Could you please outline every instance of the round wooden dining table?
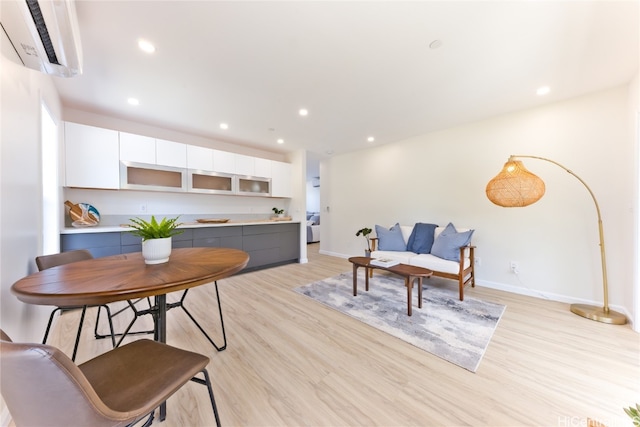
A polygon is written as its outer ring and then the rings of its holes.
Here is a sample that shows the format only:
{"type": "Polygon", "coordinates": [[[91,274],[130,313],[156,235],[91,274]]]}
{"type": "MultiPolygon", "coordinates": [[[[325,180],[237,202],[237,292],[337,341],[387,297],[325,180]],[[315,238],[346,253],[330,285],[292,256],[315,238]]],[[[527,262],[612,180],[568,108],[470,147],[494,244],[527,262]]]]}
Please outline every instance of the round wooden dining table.
{"type": "Polygon", "coordinates": [[[157,341],[166,342],[166,294],[213,282],[230,276],[242,270],[249,262],[249,255],[245,252],[237,249],[223,248],[181,248],[172,250],[169,261],[162,264],[146,265],[140,252],[96,258],[53,267],[30,275],[21,279],[12,285],[11,291],[20,301],[31,304],[57,306],[85,306],[100,305],[112,302],[154,296],[156,300],[154,337],[157,341]]]}
{"type": "MultiPolygon", "coordinates": [[[[249,255],[241,250],[226,248],[181,248],[172,250],[169,261],[162,264],[146,265],[140,252],[117,255],[80,261],[49,268],[21,279],[12,285],[11,291],[20,301],[31,304],[58,306],[85,306],[100,305],[112,302],[153,296],[156,304],[148,311],[154,317],[154,340],[166,343],[166,315],[167,309],[166,294],[214,282],[224,340],[222,348],[216,345],[180,301],[180,305],[212,344],[220,351],[226,348],[226,338],[217,284],[217,280],[228,277],[242,270],[249,262],[249,255]]],[[[160,421],[166,418],[166,401],[160,405],[160,421]]]]}

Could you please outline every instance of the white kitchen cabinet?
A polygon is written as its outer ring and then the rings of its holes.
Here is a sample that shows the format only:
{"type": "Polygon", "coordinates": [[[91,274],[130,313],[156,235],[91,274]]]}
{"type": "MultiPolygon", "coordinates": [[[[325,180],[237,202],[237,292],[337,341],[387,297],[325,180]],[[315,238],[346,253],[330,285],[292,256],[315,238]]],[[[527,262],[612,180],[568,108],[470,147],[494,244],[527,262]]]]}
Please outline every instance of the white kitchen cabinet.
{"type": "Polygon", "coordinates": [[[212,171],[214,170],[213,161],[213,149],[198,146],[188,145],[187,148],[187,168],[195,170],[212,171]]]}
{"type": "Polygon", "coordinates": [[[255,157],[254,160],[254,176],[258,177],[271,178],[272,176],[272,161],[267,159],[259,158],[255,157]]]}
{"type": "Polygon", "coordinates": [[[111,130],[73,123],[65,122],[64,128],[65,132],[64,144],[65,148],[65,186],[70,187],[113,189],[119,189],[119,154],[118,131],[111,130]]]}
{"type": "Polygon", "coordinates": [[[185,168],[187,167],[187,157],[186,144],[170,141],[160,139],[156,139],[156,164],[158,165],[185,168]]]}
{"type": "Polygon", "coordinates": [[[216,172],[235,174],[235,154],[233,153],[217,150],[213,149],[213,170],[216,172]]]}
{"type": "Polygon", "coordinates": [[[127,162],[144,163],[152,165],[156,165],[186,168],[187,162],[187,152],[185,144],[139,135],[124,132],[120,132],[120,160],[127,162]]]}
{"type": "Polygon", "coordinates": [[[123,132],[119,132],[120,142],[120,160],[141,163],[156,164],[156,138],[139,135],[123,132]]]}
{"type": "Polygon", "coordinates": [[[293,197],[292,178],[292,168],[291,164],[277,161],[271,161],[271,197],[284,197],[289,198],[293,197]]]}
{"type": "Polygon", "coordinates": [[[255,157],[239,154],[235,154],[235,174],[240,175],[250,176],[254,176],[255,172],[255,157]]]}

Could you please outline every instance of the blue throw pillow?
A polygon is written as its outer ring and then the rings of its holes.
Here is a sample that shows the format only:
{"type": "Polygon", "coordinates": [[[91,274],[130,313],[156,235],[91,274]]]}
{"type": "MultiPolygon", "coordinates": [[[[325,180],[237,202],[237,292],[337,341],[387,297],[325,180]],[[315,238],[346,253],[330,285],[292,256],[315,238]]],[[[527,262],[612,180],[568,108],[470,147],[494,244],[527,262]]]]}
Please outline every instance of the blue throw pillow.
{"type": "Polygon", "coordinates": [[[398,223],[389,229],[375,224],[376,235],[378,239],[378,250],[385,251],[406,251],[407,248],[402,235],[401,229],[398,223]]]}
{"type": "Polygon", "coordinates": [[[449,223],[439,236],[435,240],[431,249],[431,254],[444,259],[452,261],[460,261],[460,247],[465,246],[469,244],[474,230],[458,233],[452,223],[449,223]]]}
{"type": "Polygon", "coordinates": [[[431,252],[431,249],[434,242],[434,233],[437,226],[436,224],[420,223],[416,223],[408,240],[407,246],[407,250],[419,254],[427,254],[431,252]]]}

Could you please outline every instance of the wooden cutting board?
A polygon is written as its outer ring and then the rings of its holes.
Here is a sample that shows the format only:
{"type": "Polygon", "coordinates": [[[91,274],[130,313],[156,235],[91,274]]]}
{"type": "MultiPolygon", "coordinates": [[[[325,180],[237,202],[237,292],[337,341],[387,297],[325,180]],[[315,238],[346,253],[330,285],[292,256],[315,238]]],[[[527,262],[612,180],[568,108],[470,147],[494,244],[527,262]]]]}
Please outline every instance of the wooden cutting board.
{"type": "MultiPolygon", "coordinates": [[[[88,218],[83,218],[83,211],[81,207],[77,204],[75,204],[67,200],[64,204],[69,208],[69,214],[73,222],[74,221],[86,221],[88,218]]],[[[98,220],[92,212],[88,212],[88,217],[89,222],[93,221],[93,222],[97,224],[98,220]]]]}

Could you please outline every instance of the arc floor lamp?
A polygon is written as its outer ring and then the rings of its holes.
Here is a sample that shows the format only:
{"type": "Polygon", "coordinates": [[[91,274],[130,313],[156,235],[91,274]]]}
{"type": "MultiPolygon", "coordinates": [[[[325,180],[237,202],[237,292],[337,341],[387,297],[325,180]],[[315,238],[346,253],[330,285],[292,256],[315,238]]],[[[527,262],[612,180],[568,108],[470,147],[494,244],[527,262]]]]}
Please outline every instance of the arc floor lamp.
{"type": "Polygon", "coordinates": [[[608,290],[603,226],[599,206],[594,194],[587,184],[573,172],[564,166],[550,159],[536,156],[524,155],[511,155],[499,174],[486,185],[486,194],[490,201],[499,206],[506,207],[523,207],[535,203],[544,195],[545,185],[542,179],[527,170],[518,158],[528,158],[546,161],[558,166],[579,180],[588,191],[595,205],[597,213],[601,256],[604,297],[603,308],[584,304],[572,304],[570,308],[571,312],[589,319],[605,323],[621,325],[627,322],[626,315],[610,310],[608,303],[608,290]]]}

